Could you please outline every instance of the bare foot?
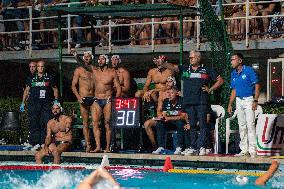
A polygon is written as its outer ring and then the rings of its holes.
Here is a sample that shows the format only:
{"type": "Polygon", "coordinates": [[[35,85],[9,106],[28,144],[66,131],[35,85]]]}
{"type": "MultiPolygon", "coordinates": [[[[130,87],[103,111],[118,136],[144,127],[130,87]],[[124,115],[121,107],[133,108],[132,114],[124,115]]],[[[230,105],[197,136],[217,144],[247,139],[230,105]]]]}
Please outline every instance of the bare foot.
{"type": "Polygon", "coordinates": [[[111,153],[111,150],[108,148],[107,147],[104,151],[104,153],[111,153]]]}
{"type": "Polygon", "coordinates": [[[89,146],[86,146],[86,150],[85,150],[88,154],[91,150],[91,146],[87,145],[89,146]]]}
{"type": "Polygon", "coordinates": [[[89,152],[92,153],[98,153],[102,152],[102,149],[101,148],[97,148],[94,150],[89,152]]]}

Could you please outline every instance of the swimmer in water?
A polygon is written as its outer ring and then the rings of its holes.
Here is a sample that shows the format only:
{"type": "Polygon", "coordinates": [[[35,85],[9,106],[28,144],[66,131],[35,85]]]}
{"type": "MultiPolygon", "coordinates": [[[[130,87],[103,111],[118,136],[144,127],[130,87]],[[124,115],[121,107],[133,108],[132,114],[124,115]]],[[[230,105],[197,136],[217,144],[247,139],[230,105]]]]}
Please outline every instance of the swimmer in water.
{"type": "Polygon", "coordinates": [[[102,168],[98,168],[98,169],[94,171],[80,183],[77,189],[93,189],[93,187],[97,188],[112,189],[120,189],[120,185],[112,176],[106,169],[102,168]],[[104,183],[103,180],[107,181],[107,184],[102,184],[104,183]]]}
{"type": "Polygon", "coordinates": [[[275,173],[278,170],[279,164],[280,163],[275,160],[273,160],[269,168],[264,174],[265,175],[263,175],[256,179],[255,184],[255,185],[264,186],[265,186],[267,181],[271,178],[272,178],[275,173]]]}

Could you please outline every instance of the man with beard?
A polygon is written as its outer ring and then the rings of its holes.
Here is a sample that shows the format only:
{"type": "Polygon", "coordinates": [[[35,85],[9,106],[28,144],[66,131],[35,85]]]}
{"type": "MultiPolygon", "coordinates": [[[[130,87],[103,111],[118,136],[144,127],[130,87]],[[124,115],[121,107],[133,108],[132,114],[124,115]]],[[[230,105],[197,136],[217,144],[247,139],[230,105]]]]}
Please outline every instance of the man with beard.
{"type": "Polygon", "coordinates": [[[60,104],[58,103],[54,103],[52,109],[53,118],[47,122],[47,132],[44,147],[39,151],[35,154],[36,165],[37,164],[42,164],[42,158],[48,154],[52,154],[54,158],[53,164],[60,164],[60,157],[62,153],[62,152],[69,151],[67,150],[71,147],[72,141],[72,133],[71,124],[72,120],[71,117],[63,115],[62,112],[62,108],[60,104]]]}
{"type": "Polygon", "coordinates": [[[86,152],[90,152],[91,148],[89,132],[89,114],[91,110],[91,107],[94,101],[94,83],[93,76],[92,72],[89,67],[91,66],[92,62],[93,56],[91,52],[84,52],[83,59],[83,60],[78,56],[76,51],[73,49],[71,49],[71,53],[73,54],[77,61],[81,66],[77,67],[74,73],[72,81],[72,90],[78,101],[80,105],[80,110],[83,122],[83,132],[86,145],[86,152]],[[79,89],[78,91],[77,86],[77,84],[79,89]]]}
{"type": "Polygon", "coordinates": [[[98,69],[93,69],[93,79],[96,84],[95,91],[95,97],[96,99],[93,108],[94,108],[93,119],[93,129],[95,137],[96,144],[96,148],[93,152],[101,152],[101,144],[100,140],[101,136],[101,133],[99,125],[100,119],[103,113],[104,117],[104,121],[106,132],[106,145],[105,152],[110,152],[111,134],[112,132],[110,124],[111,112],[111,98],[114,88],[116,89],[116,93],[115,97],[120,97],[121,93],[121,89],[117,75],[115,70],[107,67],[109,60],[107,55],[100,55],[98,61],[98,69]]]}
{"type": "Polygon", "coordinates": [[[143,97],[143,100],[149,102],[152,98],[156,103],[158,100],[159,92],[167,90],[166,89],[166,81],[169,76],[174,76],[174,73],[170,70],[162,67],[163,62],[165,62],[167,58],[163,55],[158,58],[159,59],[154,58],[153,62],[157,67],[149,70],[146,80],[143,90],[140,90],[136,92],[135,97],[143,97]],[[155,86],[155,89],[151,90],[149,90],[149,89],[151,82],[154,82],[155,86]]]}
{"type": "MultiPolygon", "coordinates": [[[[130,84],[130,80],[131,80],[129,72],[124,68],[120,67],[121,61],[121,59],[119,55],[113,55],[111,58],[112,67],[113,67],[117,74],[121,88],[121,97],[127,97],[129,96],[130,84]]],[[[116,91],[116,89],[113,90],[116,91]]]]}

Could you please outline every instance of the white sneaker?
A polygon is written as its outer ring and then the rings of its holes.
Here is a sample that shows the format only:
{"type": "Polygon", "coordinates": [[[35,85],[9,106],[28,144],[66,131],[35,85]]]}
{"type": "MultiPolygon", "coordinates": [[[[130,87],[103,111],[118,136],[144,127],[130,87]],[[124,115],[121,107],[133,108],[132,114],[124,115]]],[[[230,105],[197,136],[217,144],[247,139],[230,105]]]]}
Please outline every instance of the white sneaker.
{"type": "Polygon", "coordinates": [[[240,157],[247,156],[249,154],[246,152],[240,152],[239,154],[235,154],[234,157],[240,157]]]}
{"type": "Polygon", "coordinates": [[[181,147],[177,147],[174,153],[176,155],[180,155],[182,152],[182,148],[181,147]]]}
{"type": "Polygon", "coordinates": [[[191,148],[187,148],[182,152],[180,153],[184,155],[186,154],[184,153],[187,153],[190,149],[191,148]]]}
{"type": "Polygon", "coordinates": [[[80,48],[81,46],[81,44],[77,44],[76,43],[75,48],[80,48]]]}
{"type": "Polygon", "coordinates": [[[206,156],[208,154],[212,154],[213,150],[212,152],[212,149],[205,149],[206,156]]]}
{"type": "Polygon", "coordinates": [[[163,147],[159,147],[158,149],[152,152],[152,154],[161,154],[162,152],[163,150],[164,152],[164,148],[163,147]]]}
{"type": "Polygon", "coordinates": [[[41,145],[37,144],[29,150],[34,151],[35,151],[39,149],[41,147],[39,146],[41,145]]]}
{"type": "Polygon", "coordinates": [[[199,149],[199,155],[202,156],[206,155],[206,149],[202,147],[199,149]]]}
{"type": "Polygon", "coordinates": [[[197,154],[197,150],[191,148],[183,155],[188,156],[196,155],[197,154]]]}

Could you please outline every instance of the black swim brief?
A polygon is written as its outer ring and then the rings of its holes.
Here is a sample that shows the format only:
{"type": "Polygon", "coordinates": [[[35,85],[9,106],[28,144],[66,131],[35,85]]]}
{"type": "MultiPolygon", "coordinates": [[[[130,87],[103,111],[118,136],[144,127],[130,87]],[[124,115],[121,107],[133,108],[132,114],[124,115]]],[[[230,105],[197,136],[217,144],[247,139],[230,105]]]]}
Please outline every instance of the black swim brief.
{"type": "Polygon", "coordinates": [[[83,103],[81,103],[87,106],[91,106],[96,99],[95,97],[83,97],[82,99],[83,103]]]}
{"type": "Polygon", "coordinates": [[[70,144],[71,146],[71,142],[67,141],[56,141],[54,142],[56,146],[60,145],[61,144],[70,144]]]}

